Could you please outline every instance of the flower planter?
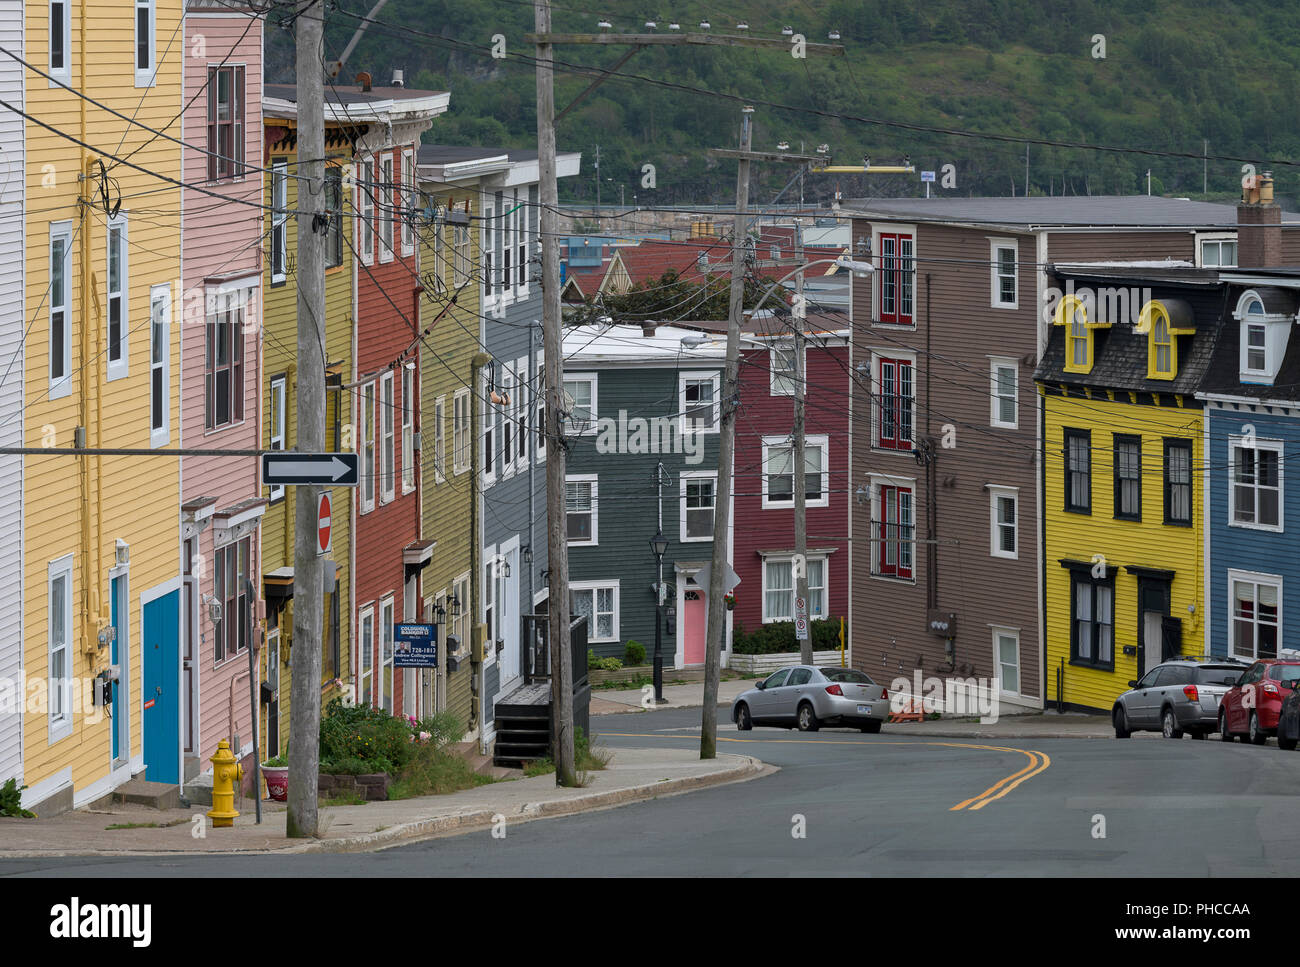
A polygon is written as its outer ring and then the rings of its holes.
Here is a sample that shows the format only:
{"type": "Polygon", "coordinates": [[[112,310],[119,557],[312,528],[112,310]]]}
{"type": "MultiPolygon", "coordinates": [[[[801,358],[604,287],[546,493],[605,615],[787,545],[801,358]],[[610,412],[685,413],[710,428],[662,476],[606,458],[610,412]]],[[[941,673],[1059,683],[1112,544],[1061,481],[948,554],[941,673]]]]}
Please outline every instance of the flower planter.
{"type": "MultiPolygon", "coordinates": [[[[782,667],[801,663],[801,653],[797,651],[751,655],[732,653],[727,660],[727,668],[743,674],[767,675],[782,667]]],[[[836,650],[814,651],[814,665],[839,665],[841,651],[836,650]]]]}
{"type": "Polygon", "coordinates": [[[272,800],[280,802],[287,802],[288,778],[288,767],[273,767],[262,765],[261,769],[262,775],[266,783],[268,794],[272,800]]]}

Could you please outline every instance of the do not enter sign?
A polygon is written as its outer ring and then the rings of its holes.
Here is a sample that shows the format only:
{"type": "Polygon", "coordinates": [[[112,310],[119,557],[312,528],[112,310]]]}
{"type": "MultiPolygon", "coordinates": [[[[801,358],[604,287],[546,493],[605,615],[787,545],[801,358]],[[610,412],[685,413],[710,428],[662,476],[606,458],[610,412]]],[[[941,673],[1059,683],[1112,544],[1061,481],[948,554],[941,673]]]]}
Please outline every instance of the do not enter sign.
{"type": "Polygon", "coordinates": [[[331,500],[329,492],[324,492],[319,496],[318,509],[318,555],[323,555],[329,553],[331,549],[331,536],[332,532],[331,517],[331,500]]]}

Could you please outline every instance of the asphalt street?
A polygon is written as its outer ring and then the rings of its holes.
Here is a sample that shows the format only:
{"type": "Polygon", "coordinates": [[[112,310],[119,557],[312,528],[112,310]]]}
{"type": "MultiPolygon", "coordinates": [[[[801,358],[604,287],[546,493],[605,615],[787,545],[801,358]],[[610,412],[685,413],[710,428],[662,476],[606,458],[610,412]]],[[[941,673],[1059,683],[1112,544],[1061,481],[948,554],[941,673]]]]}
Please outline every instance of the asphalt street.
{"type": "MultiPolygon", "coordinates": [[[[559,875],[729,877],[758,876],[1228,876],[1293,875],[1300,866],[1300,828],[1294,821],[1300,786],[1300,755],[1265,746],[1142,736],[1126,741],[1092,739],[992,740],[932,739],[825,729],[815,734],[765,728],[742,734],[723,722],[718,750],[752,753],[780,770],[758,779],[577,816],[517,824],[498,839],[485,831],[403,845],[376,853],[285,856],[102,857],[0,861],[0,876],[462,876],[559,875]]],[[[676,709],[600,717],[596,742],[608,747],[698,744],[699,709],[676,709]]]]}

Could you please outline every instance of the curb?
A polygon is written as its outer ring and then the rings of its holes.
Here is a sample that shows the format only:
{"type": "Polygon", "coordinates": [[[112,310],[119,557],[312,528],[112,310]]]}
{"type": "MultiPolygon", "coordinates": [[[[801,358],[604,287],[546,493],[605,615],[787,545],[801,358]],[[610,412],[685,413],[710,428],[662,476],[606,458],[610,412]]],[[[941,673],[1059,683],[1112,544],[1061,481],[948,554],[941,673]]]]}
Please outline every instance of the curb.
{"type": "Polygon", "coordinates": [[[922,738],[932,737],[978,739],[1018,740],[1023,739],[1104,739],[1113,737],[1113,733],[1076,733],[1041,731],[1013,733],[989,732],[928,731],[888,731],[882,730],[881,734],[922,738]]]}
{"type": "Polygon", "coordinates": [[[320,840],[276,851],[280,853],[340,853],[370,851],[438,836],[443,834],[491,827],[498,816],[504,817],[507,823],[562,816],[603,809],[758,777],[776,770],[752,756],[721,753],[743,761],[734,767],[712,774],[674,779],[565,799],[524,803],[508,812],[487,809],[401,824],[378,832],[335,840],[320,840]]]}

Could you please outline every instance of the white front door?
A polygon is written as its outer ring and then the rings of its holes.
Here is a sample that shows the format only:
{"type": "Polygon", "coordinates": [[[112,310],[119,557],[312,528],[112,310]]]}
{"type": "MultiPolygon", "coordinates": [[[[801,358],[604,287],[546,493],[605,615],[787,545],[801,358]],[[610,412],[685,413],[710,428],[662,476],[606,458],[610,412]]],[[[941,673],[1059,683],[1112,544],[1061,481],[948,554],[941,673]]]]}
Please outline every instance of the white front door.
{"type": "Polygon", "coordinates": [[[504,643],[504,648],[499,655],[500,666],[499,671],[502,690],[513,687],[522,676],[522,670],[520,637],[521,633],[520,598],[520,566],[518,541],[514,540],[502,554],[500,593],[498,599],[498,617],[497,635],[504,643]]]}

